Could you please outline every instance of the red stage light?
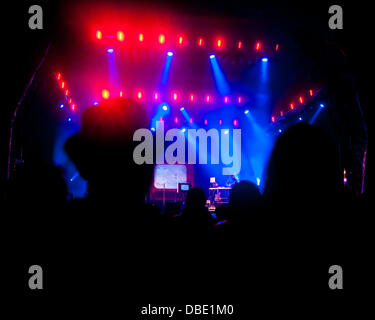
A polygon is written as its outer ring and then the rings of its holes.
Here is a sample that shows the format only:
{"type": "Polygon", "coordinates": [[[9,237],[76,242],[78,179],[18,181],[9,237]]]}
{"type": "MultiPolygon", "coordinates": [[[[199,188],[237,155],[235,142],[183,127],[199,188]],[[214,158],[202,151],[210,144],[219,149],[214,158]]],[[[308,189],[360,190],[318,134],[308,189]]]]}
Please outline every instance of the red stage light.
{"type": "Polygon", "coordinates": [[[275,117],[273,116],[272,115],[271,120],[274,124],[275,120],[275,117]]]}
{"type": "Polygon", "coordinates": [[[224,97],[224,103],[228,103],[229,102],[229,98],[227,97],[228,96],[224,97]]]}
{"type": "Polygon", "coordinates": [[[178,95],[175,91],[172,95],[172,99],[175,101],[177,101],[178,97],[178,95]]]}
{"type": "Polygon", "coordinates": [[[119,93],[120,97],[123,97],[123,91],[119,91],[121,92],[119,93]]]}
{"type": "Polygon", "coordinates": [[[219,49],[220,48],[223,46],[223,42],[222,39],[218,39],[216,45],[219,49]]]}
{"type": "Polygon", "coordinates": [[[303,99],[301,95],[299,98],[300,103],[303,103],[303,99]]]}
{"type": "Polygon", "coordinates": [[[154,94],[154,100],[158,100],[159,99],[159,95],[156,91],[154,94]]]}
{"type": "Polygon", "coordinates": [[[194,102],[194,100],[195,98],[193,94],[190,94],[190,101],[193,102],[194,102]]]}
{"type": "Polygon", "coordinates": [[[191,125],[193,122],[193,118],[189,118],[191,119],[189,121],[191,125]]]}
{"type": "Polygon", "coordinates": [[[58,73],[57,76],[57,80],[60,80],[61,78],[61,73],[58,73]]]}
{"type": "Polygon", "coordinates": [[[294,104],[292,102],[290,105],[290,109],[293,110],[294,110],[294,104]]]}
{"type": "Polygon", "coordinates": [[[160,44],[164,44],[165,42],[165,36],[162,34],[160,34],[158,38],[158,40],[160,44]]]}
{"type": "Polygon", "coordinates": [[[72,103],[72,99],[70,99],[67,101],[71,104],[72,103]]]}
{"type": "Polygon", "coordinates": [[[211,97],[212,96],[208,95],[205,97],[205,101],[208,103],[211,101],[211,97]]]}
{"type": "Polygon", "coordinates": [[[96,33],[96,38],[100,40],[101,38],[102,40],[102,32],[99,30],[97,30],[96,33]]]}
{"type": "Polygon", "coordinates": [[[109,91],[105,89],[103,89],[102,92],[102,96],[104,99],[108,99],[110,95],[109,91]]]}
{"type": "Polygon", "coordinates": [[[69,94],[69,90],[66,90],[65,93],[66,96],[70,95],[69,94]]]}
{"type": "Polygon", "coordinates": [[[276,44],[275,49],[277,52],[279,48],[279,44],[276,44]]]}
{"type": "Polygon", "coordinates": [[[198,38],[198,46],[202,47],[204,45],[204,41],[203,38],[198,38]]]}
{"type": "Polygon", "coordinates": [[[238,126],[238,121],[236,118],[233,122],[234,127],[235,126],[238,126]]]}
{"type": "Polygon", "coordinates": [[[242,97],[241,96],[239,97],[238,98],[237,100],[240,105],[242,102],[242,97]]]}
{"type": "Polygon", "coordinates": [[[282,117],[284,115],[283,111],[280,111],[280,116],[282,117]]]}
{"type": "Polygon", "coordinates": [[[178,44],[181,45],[182,45],[183,41],[183,37],[181,35],[178,39],[178,44]]]}
{"type": "Polygon", "coordinates": [[[76,107],[75,104],[72,104],[71,109],[73,111],[75,111],[76,107]]]}
{"type": "Polygon", "coordinates": [[[177,124],[179,121],[178,117],[175,117],[174,122],[177,124]]]}
{"type": "Polygon", "coordinates": [[[243,42],[241,41],[239,41],[237,45],[238,49],[242,49],[243,45],[243,42]]]}
{"type": "Polygon", "coordinates": [[[204,122],[205,125],[209,124],[208,123],[207,119],[205,119],[204,122]]]}
{"type": "Polygon", "coordinates": [[[124,42],[125,37],[123,32],[122,31],[118,31],[117,34],[117,39],[122,42],[123,40],[124,42]]]}
{"type": "Polygon", "coordinates": [[[142,92],[140,91],[137,92],[137,97],[138,99],[142,99],[142,92]]]}
{"type": "Polygon", "coordinates": [[[259,51],[261,50],[261,43],[259,42],[257,42],[255,48],[258,52],[259,51]]]}
{"type": "Polygon", "coordinates": [[[143,33],[140,33],[138,37],[139,42],[143,42],[144,41],[144,37],[143,33]]]}
{"type": "Polygon", "coordinates": [[[311,97],[312,95],[313,97],[313,90],[310,89],[309,92],[311,97]]]}
{"type": "Polygon", "coordinates": [[[64,89],[65,85],[65,84],[64,80],[62,83],[61,81],[61,88],[64,89]]]}
{"type": "Polygon", "coordinates": [[[222,120],[220,118],[219,122],[219,125],[222,125],[222,120]]]}

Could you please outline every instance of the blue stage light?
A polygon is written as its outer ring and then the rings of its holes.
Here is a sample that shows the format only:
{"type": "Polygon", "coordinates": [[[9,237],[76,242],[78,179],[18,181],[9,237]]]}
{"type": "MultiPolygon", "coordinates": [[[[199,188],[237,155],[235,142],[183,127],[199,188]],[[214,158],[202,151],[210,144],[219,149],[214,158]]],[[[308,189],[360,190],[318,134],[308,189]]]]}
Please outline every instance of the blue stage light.
{"type": "Polygon", "coordinates": [[[182,128],[181,131],[184,133],[186,130],[186,128],[182,128]]]}
{"type": "Polygon", "coordinates": [[[247,110],[244,111],[245,114],[248,114],[249,112],[248,108],[247,110]]]}
{"type": "Polygon", "coordinates": [[[263,57],[265,58],[262,58],[262,62],[268,62],[268,58],[267,57],[263,57]]]}
{"type": "Polygon", "coordinates": [[[64,107],[64,105],[62,103],[60,106],[60,109],[63,109],[64,107]]]}
{"type": "Polygon", "coordinates": [[[225,134],[229,134],[229,130],[225,130],[224,133],[225,134]]]}
{"type": "Polygon", "coordinates": [[[92,104],[95,106],[99,105],[98,104],[98,102],[96,101],[92,104]]]}
{"type": "MultiPolygon", "coordinates": [[[[246,120],[250,122],[248,125],[244,123],[242,125],[252,129],[248,131],[249,139],[244,139],[243,144],[246,147],[243,149],[242,157],[245,156],[248,161],[242,163],[241,170],[241,180],[248,180],[256,184],[261,188],[263,184],[263,180],[260,180],[264,173],[264,169],[267,167],[268,159],[271,154],[275,137],[267,134],[267,127],[257,121],[257,113],[252,111],[246,114],[246,120]]],[[[275,134],[278,133],[276,130],[275,134]]]]}
{"type": "Polygon", "coordinates": [[[108,53],[113,53],[114,51],[114,49],[110,48],[108,49],[107,50],[108,53]]]}
{"type": "Polygon", "coordinates": [[[168,50],[165,63],[161,77],[161,87],[158,89],[165,89],[166,86],[168,81],[170,68],[171,67],[173,52],[169,51],[168,50]]]}
{"type": "Polygon", "coordinates": [[[185,110],[183,106],[182,108],[181,106],[180,111],[184,111],[185,110]]]}
{"type": "Polygon", "coordinates": [[[324,104],[320,104],[320,107],[316,109],[318,110],[315,111],[315,113],[311,119],[309,120],[309,124],[313,124],[315,122],[319,115],[322,110],[325,106],[324,104]]]}
{"type": "Polygon", "coordinates": [[[256,180],[257,186],[260,186],[260,178],[257,177],[256,180]]]}
{"type": "Polygon", "coordinates": [[[168,106],[167,105],[163,105],[162,108],[165,112],[166,111],[168,110],[168,106]]]}
{"type": "Polygon", "coordinates": [[[79,173],[77,172],[75,173],[74,174],[69,180],[71,182],[73,182],[79,175],[79,173]]]}
{"type": "Polygon", "coordinates": [[[70,117],[66,120],[69,122],[73,121],[72,120],[72,118],[70,117]]]}
{"type": "Polygon", "coordinates": [[[282,133],[282,129],[277,130],[280,132],[278,133],[282,133]]]}
{"type": "Polygon", "coordinates": [[[302,117],[299,117],[299,121],[302,121],[303,120],[302,117]]]}
{"type": "Polygon", "coordinates": [[[155,128],[153,127],[152,126],[150,130],[154,132],[155,132],[155,128]]]}
{"type": "MultiPolygon", "coordinates": [[[[212,54],[208,57],[210,57],[210,61],[214,78],[215,80],[215,84],[218,91],[221,96],[226,96],[230,94],[230,88],[225,75],[222,69],[221,68],[218,60],[214,54],[212,54]]],[[[224,102],[226,102],[224,97],[224,102]]]]}

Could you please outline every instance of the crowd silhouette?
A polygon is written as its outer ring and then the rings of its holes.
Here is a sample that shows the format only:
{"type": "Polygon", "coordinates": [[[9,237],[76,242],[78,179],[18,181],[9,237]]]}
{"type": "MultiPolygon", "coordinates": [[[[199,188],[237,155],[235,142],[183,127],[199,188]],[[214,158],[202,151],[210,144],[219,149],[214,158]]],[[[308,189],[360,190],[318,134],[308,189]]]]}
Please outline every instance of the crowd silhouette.
{"type": "MultiPolygon", "coordinates": [[[[308,283],[313,287],[325,283],[328,264],[343,263],[343,246],[337,245],[333,251],[329,244],[344,242],[348,214],[353,204],[343,193],[337,147],[322,130],[307,124],[298,124],[282,134],[276,143],[267,168],[267,179],[263,195],[256,185],[248,181],[242,181],[234,185],[231,191],[229,204],[217,208],[215,218],[207,211],[205,191],[195,186],[188,191],[184,208],[179,215],[163,215],[161,209],[146,203],[145,198],[151,184],[153,173],[153,165],[135,165],[132,155],[134,149],[133,134],[137,128],[147,128],[147,117],[142,105],[127,99],[113,99],[87,109],[83,115],[81,131],[66,142],[65,150],[89,185],[88,198],[66,201],[67,193],[60,170],[47,166],[26,166],[17,172],[8,189],[7,200],[21,212],[14,221],[14,230],[23,225],[22,237],[33,240],[42,261],[47,254],[56,258],[50,264],[59,270],[68,270],[71,260],[77,269],[74,274],[63,272],[59,281],[59,286],[68,289],[72,277],[85,288],[95,289],[98,284],[93,278],[100,268],[106,269],[106,281],[100,284],[106,288],[125,282],[123,271],[124,266],[141,275],[138,279],[138,294],[152,293],[164,285],[167,278],[179,279],[178,283],[169,283],[172,292],[180,287],[194,287],[203,282],[206,286],[200,286],[200,294],[205,295],[204,288],[225,288],[228,292],[236,286],[246,285],[246,274],[252,286],[282,290],[288,287],[300,288],[304,272],[311,269],[312,274],[322,273],[322,278],[312,276],[308,283]]],[[[35,251],[21,245],[20,249],[30,261],[35,258],[35,251]]]]}

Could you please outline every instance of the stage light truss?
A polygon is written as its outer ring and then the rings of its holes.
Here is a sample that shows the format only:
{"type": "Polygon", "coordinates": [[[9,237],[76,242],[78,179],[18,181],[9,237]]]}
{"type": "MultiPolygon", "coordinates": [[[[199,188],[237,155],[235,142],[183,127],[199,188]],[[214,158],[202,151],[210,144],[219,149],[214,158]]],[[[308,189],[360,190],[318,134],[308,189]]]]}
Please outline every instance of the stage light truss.
{"type": "Polygon", "coordinates": [[[282,119],[288,115],[292,113],[297,112],[299,111],[315,97],[320,93],[321,89],[320,88],[318,89],[310,89],[303,94],[300,95],[290,103],[288,107],[279,110],[277,114],[272,114],[271,117],[271,122],[275,123],[276,122],[282,119]]]}
{"type": "Polygon", "coordinates": [[[238,119],[237,118],[225,119],[225,121],[221,120],[223,119],[216,120],[211,119],[209,122],[207,118],[201,118],[197,119],[190,116],[187,120],[184,116],[180,117],[176,116],[171,119],[167,119],[166,117],[160,117],[156,120],[167,124],[171,124],[172,128],[175,125],[195,125],[210,127],[220,127],[224,130],[228,129],[229,128],[235,128],[239,127],[240,123],[238,119]]]}
{"type": "MultiPolygon", "coordinates": [[[[69,112],[76,112],[77,110],[77,105],[75,101],[73,99],[67,82],[63,77],[62,73],[57,71],[54,75],[57,83],[58,88],[60,89],[63,94],[63,96],[64,102],[59,104],[59,108],[65,110],[69,112]]],[[[68,117],[68,122],[70,122],[72,117],[68,117]]]]}
{"type": "Polygon", "coordinates": [[[205,37],[201,36],[188,38],[180,33],[177,33],[172,36],[168,36],[163,33],[155,34],[151,35],[143,32],[135,32],[127,33],[122,30],[107,33],[99,29],[95,31],[95,39],[99,42],[109,44],[126,46],[128,43],[141,45],[150,44],[162,46],[172,46],[178,48],[191,48],[196,47],[196,48],[219,49],[232,49],[245,52],[252,51],[257,53],[266,50],[276,52],[280,50],[280,44],[276,42],[270,43],[264,43],[258,40],[254,41],[245,39],[229,40],[224,37],[205,37]]]}
{"type": "Polygon", "coordinates": [[[185,93],[181,91],[173,90],[164,94],[155,90],[150,90],[150,92],[140,89],[129,90],[123,89],[114,92],[105,88],[101,92],[100,97],[103,99],[107,99],[117,97],[134,99],[143,101],[159,103],[162,102],[166,102],[179,105],[183,104],[198,105],[203,104],[210,105],[208,104],[235,105],[242,106],[249,102],[249,98],[243,95],[232,95],[220,96],[208,93],[204,94],[190,93],[185,93]]]}

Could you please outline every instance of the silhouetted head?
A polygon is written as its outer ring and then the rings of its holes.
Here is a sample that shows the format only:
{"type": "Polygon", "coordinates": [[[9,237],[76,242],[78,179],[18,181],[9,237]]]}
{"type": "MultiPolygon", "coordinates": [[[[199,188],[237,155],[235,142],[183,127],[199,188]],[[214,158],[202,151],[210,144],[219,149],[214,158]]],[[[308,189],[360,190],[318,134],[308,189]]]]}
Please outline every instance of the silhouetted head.
{"type": "Polygon", "coordinates": [[[253,183],[249,181],[241,181],[233,186],[230,195],[229,204],[232,209],[236,211],[237,210],[248,209],[257,207],[259,205],[261,196],[258,187],[253,183]]]}
{"type": "Polygon", "coordinates": [[[288,130],[279,138],[274,147],[269,164],[264,194],[266,201],[270,201],[276,204],[287,204],[291,206],[300,204],[304,204],[305,206],[314,205],[335,197],[339,192],[340,188],[339,183],[340,172],[339,171],[339,161],[336,145],[330,141],[329,137],[318,128],[305,124],[298,124],[288,130]]]}
{"type": "Polygon", "coordinates": [[[98,106],[88,108],[83,114],[81,131],[66,142],[65,149],[77,167],[82,177],[88,180],[89,186],[89,195],[98,198],[112,198],[116,196],[129,197],[136,201],[143,199],[148,190],[152,177],[153,165],[136,165],[133,159],[133,153],[135,146],[140,143],[133,142],[133,134],[138,129],[148,127],[147,115],[143,106],[132,100],[124,99],[113,99],[101,102],[98,106]]]}
{"type": "Polygon", "coordinates": [[[185,201],[186,203],[186,207],[191,208],[204,208],[205,206],[206,201],[206,197],[203,189],[202,189],[198,187],[193,187],[188,191],[187,196],[185,201]]]}

